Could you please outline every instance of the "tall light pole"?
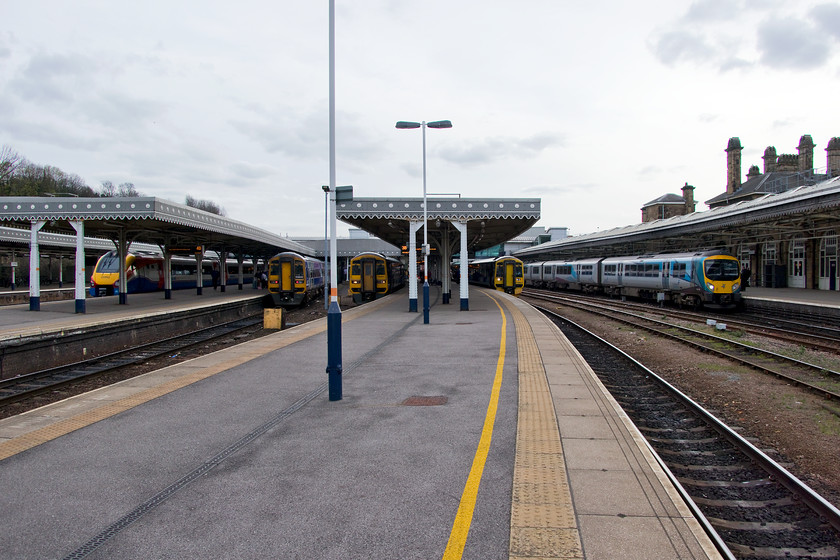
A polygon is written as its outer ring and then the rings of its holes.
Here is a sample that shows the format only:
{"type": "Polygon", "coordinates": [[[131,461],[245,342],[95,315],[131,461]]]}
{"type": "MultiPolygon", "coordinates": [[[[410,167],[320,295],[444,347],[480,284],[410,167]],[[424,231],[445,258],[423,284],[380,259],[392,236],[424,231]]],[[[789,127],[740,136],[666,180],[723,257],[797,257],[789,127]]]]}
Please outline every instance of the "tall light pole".
{"type": "MultiPolygon", "coordinates": [[[[397,129],[409,129],[422,128],[422,173],[423,181],[424,237],[423,247],[424,263],[424,283],[423,287],[424,309],[424,324],[429,324],[429,294],[428,271],[428,256],[429,252],[428,237],[428,219],[426,189],[426,148],[425,131],[427,127],[439,129],[452,128],[452,123],[448,120],[428,122],[424,121],[419,122],[399,121],[395,124],[397,129]]],[[[410,257],[416,259],[416,254],[410,257]]]]}
{"type": "MultiPolygon", "coordinates": [[[[324,246],[324,259],[325,267],[327,267],[329,262],[328,258],[329,254],[328,247],[328,235],[329,201],[330,185],[323,185],[322,188],[325,194],[325,223],[324,246]]],[[[329,291],[328,291],[330,284],[329,279],[325,274],[324,279],[324,305],[326,311],[329,307],[329,291]]]]}
{"type": "Polygon", "coordinates": [[[329,142],[330,190],[333,194],[330,206],[331,213],[330,274],[330,303],[327,315],[328,361],[327,368],[329,401],[342,400],[342,359],[341,336],[341,313],[338,301],[338,291],[336,258],[337,254],[335,189],[336,185],[335,126],[335,0],[329,0],[329,142]]]}

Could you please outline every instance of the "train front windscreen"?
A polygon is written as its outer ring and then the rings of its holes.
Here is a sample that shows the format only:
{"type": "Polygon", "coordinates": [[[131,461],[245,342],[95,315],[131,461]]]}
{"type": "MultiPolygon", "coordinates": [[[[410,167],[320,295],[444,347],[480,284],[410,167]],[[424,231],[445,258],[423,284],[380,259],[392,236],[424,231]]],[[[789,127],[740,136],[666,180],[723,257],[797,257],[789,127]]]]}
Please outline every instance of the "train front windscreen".
{"type": "Polygon", "coordinates": [[[103,273],[119,273],[119,259],[117,255],[109,253],[101,257],[101,258],[96,268],[96,272],[103,273]]]}
{"type": "Polygon", "coordinates": [[[736,281],[740,276],[740,272],[738,262],[732,259],[718,259],[708,258],[704,263],[704,273],[707,279],[714,281],[736,281]]]}

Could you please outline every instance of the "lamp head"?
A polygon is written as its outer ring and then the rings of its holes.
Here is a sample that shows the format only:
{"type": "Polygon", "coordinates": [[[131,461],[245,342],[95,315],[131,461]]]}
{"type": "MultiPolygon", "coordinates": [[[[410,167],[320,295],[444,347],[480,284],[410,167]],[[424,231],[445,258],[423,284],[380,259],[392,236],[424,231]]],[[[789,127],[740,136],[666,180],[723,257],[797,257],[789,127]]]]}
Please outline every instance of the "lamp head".
{"type": "Polygon", "coordinates": [[[406,121],[399,121],[395,124],[397,129],[412,129],[421,127],[421,123],[406,121]]]}
{"type": "Polygon", "coordinates": [[[435,121],[427,123],[426,126],[430,128],[435,128],[439,129],[448,128],[452,128],[452,124],[450,120],[442,120],[440,121],[435,121]]]}

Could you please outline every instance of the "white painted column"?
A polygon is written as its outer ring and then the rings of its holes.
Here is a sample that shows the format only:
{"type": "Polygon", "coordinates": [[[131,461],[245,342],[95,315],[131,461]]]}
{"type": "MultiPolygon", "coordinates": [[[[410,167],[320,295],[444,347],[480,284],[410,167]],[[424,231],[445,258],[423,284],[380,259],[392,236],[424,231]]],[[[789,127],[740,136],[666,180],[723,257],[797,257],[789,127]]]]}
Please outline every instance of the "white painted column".
{"type": "Polygon", "coordinates": [[[418,312],[417,264],[416,234],[419,229],[423,225],[423,221],[409,221],[409,238],[408,242],[409,262],[409,312],[418,312]]]}
{"type": "Polygon", "coordinates": [[[451,222],[460,233],[460,261],[459,265],[460,271],[459,285],[460,297],[460,308],[463,312],[469,310],[468,264],[467,229],[467,222],[451,222]]]}
{"type": "Polygon", "coordinates": [[[32,221],[30,233],[30,273],[29,277],[30,291],[30,311],[40,311],[40,256],[38,238],[38,234],[40,230],[47,222],[46,221],[32,221]]]}
{"type": "Polygon", "coordinates": [[[83,220],[72,220],[68,223],[76,230],[75,272],[74,277],[75,286],[74,290],[75,304],[75,313],[86,313],[86,296],[85,273],[84,225],[83,220]]]}

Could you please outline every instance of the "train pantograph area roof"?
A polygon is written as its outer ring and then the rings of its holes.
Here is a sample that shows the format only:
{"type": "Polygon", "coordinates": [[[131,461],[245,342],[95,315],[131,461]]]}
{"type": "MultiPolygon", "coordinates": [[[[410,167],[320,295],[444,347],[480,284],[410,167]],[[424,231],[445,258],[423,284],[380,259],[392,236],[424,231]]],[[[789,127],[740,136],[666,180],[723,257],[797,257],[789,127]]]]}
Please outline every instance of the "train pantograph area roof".
{"type": "Polygon", "coordinates": [[[41,232],[76,235],[70,221],[83,221],[85,236],[116,240],[123,231],[127,240],[170,247],[190,247],[200,245],[212,250],[220,250],[252,256],[270,256],[281,251],[294,251],[306,255],[314,255],[312,249],[292,240],[235,220],[155,197],[113,197],[91,198],[61,197],[2,197],[0,201],[0,224],[29,230],[31,222],[46,221],[41,232]]]}
{"type": "MultiPolygon", "coordinates": [[[[450,222],[467,223],[468,250],[472,252],[489,248],[512,239],[525,232],[539,220],[541,199],[496,199],[427,197],[429,241],[440,240],[445,230],[456,233],[450,222]]],[[[398,247],[406,245],[409,239],[410,222],[423,222],[424,212],[422,198],[355,198],[351,201],[336,204],[337,219],[368,232],[398,247]]],[[[418,244],[422,243],[422,226],[417,232],[418,244]]]]}

